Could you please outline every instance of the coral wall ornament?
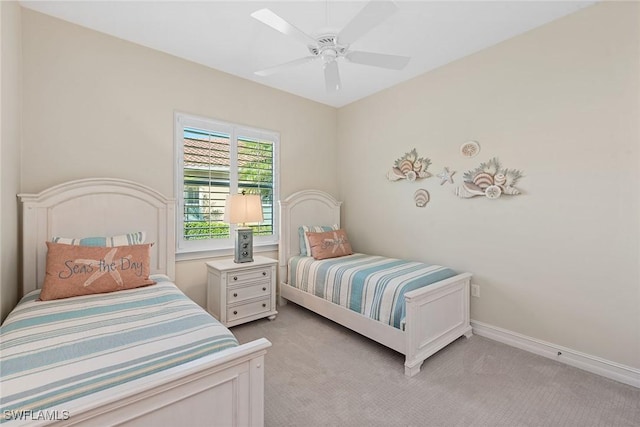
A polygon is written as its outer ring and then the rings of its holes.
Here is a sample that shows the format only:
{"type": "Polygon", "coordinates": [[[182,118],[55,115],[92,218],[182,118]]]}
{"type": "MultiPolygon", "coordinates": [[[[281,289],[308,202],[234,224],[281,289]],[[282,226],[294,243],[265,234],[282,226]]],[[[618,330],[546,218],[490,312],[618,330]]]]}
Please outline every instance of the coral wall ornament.
{"type": "Polygon", "coordinates": [[[468,141],[464,143],[463,143],[460,148],[460,152],[463,157],[473,157],[477,155],[480,151],[480,146],[478,142],[474,141],[468,141]]]}
{"type": "Polygon", "coordinates": [[[429,201],[430,200],[430,196],[427,190],[425,189],[418,189],[414,194],[414,198],[416,206],[419,207],[425,207],[429,201]]]}
{"type": "Polygon", "coordinates": [[[515,186],[518,181],[523,175],[521,171],[513,169],[502,168],[498,158],[493,158],[486,163],[482,163],[476,169],[466,172],[463,176],[463,184],[455,189],[455,194],[461,198],[469,198],[477,196],[484,196],[490,199],[497,199],[504,195],[517,195],[521,193],[515,186]]]}
{"type": "Polygon", "coordinates": [[[442,185],[446,182],[453,184],[453,175],[454,175],[456,171],[449,171],[449,167],[444,167],[442,172],[438,174],[437,173],[437,177],[441,179],[441,181],[440,185],[442,185]]]}
{"type": "Polygon", "coordinates": [[[432,174],[426,171],[431,163],[430,159],[426,158],[419,158],[416,149],[414,149],[395,161],[394,166],[387,174],[387,179],[391,181],[396,181],[401,179],[405,179],[412,182],[417,179],[428,178],[432,174]]]}

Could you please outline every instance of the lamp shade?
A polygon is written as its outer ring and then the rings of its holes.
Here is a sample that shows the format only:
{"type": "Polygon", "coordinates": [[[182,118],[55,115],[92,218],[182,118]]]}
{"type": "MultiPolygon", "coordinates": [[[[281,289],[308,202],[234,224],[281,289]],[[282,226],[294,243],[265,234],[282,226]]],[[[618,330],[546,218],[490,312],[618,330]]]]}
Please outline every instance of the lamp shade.
{"type": "Polygon", "coordinates": [[[236,194],[234,195],[229,195],[226,200],[224,216],[224,222],[235,224],[242,224],[250,222],[262,222],[263,218],[262,205],[260,195],[236,194]]]}

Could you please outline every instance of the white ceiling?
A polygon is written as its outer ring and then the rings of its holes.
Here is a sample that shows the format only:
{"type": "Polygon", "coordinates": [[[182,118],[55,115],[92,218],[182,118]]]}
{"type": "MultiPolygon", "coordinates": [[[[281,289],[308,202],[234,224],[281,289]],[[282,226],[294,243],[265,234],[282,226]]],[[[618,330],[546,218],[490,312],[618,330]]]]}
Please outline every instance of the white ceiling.
{"type": "Polygon", "coordinates": [[[342,29],[364,6],[367,2],[302,0],[296,1],[238,1],[20,1],[21,6],[34,10],[247,79],[335,107],[340,107],[517,35],[588,6],[597,1],[559,0],[501,1],[396,1],[397,12],[351,45],[353,49],[381,53],[410,56],[411,60],[405,69],[397,71],[356,64],[339,59],[342,88],[338,93],[326,93],[321,61],[313,61],[281,73],[265,77],[255,76],[254,71],[310,55],[306,46],[250,17],[251,12],[267,7],[301,30],[313,36],[342,29]]]}

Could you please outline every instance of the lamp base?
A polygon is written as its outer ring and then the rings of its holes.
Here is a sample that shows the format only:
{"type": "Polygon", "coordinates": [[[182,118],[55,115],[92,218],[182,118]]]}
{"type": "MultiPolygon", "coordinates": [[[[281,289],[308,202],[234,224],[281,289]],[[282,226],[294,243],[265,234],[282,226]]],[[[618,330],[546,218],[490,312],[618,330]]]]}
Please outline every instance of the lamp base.
{"type": "Polygon", "coordinates": [[[240,263],[253,262],[253,233],[251,228],[247,227],[238,227],[236,230],[235,242],[234,259],[234,263],[240,263]]]}

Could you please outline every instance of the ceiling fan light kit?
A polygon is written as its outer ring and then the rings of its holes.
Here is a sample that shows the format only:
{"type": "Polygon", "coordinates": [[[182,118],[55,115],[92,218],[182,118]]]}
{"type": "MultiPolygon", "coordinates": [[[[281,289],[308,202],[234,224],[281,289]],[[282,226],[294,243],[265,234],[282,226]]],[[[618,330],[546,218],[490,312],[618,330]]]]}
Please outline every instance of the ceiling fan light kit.
{"type": "Polygon", "coordinates": [[[378,25],[396,11],[397,7],[393,1],[383,0],[385,1],[370,1],[338,34],[325,34],[315,38],[305,33],[276,14],[268,9],[261,9],[252,13],[251,16],[266,25],[286,35],[294,38],[306,45],[311,55],[254,72],[257,76],[265,76],[284,71],[290,68],[318,59],[322,60],[326,91],[333,94],[342,88],[337,60],[341,58],[353,63],[378,67],[395,70],[402,70],[408,63],[411,58],[402,56],[350,50],[350,45],[373,28],[378,25]]]}
{"type": "Polygon", "coordinates": [[[341,89],[341,84],[337,62],[334,60],[329,61],[324,63],[323,67],[325,76],[325,83],[327,92],[336,92],[341,89]]]}

